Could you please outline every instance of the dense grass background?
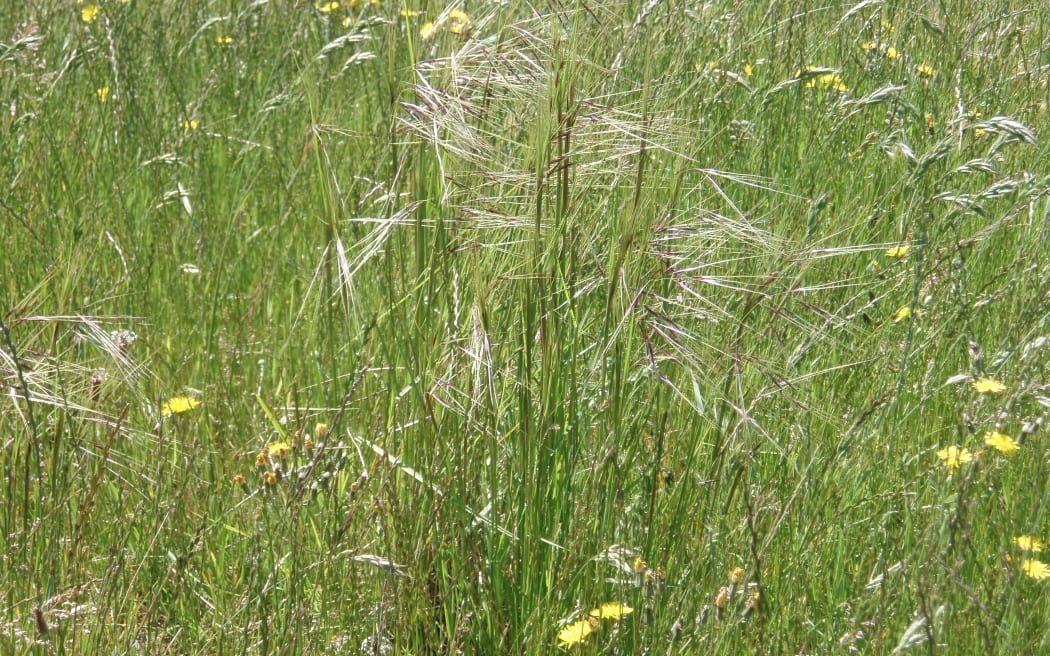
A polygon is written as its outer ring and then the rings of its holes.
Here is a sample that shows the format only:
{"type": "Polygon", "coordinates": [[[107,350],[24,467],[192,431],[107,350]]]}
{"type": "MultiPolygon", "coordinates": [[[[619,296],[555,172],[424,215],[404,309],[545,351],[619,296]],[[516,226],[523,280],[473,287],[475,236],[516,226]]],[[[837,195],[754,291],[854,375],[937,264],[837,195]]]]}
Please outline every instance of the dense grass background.
{"type": "Polygon", "coordinates": [[[1046,133],[1050,70],[1050,12],[1027,2],[522,3],[440,4],[75,0],[19,3],[0,11],[0,311],[0,463],[5,473],[0,502],[0,652],[97,653],[637,654],[1040,653],[1047,650],[1047,590],[1014,537],[1050,538],[1047,438],[1050,248],[1046,133]],[[558,647],[558,631],[607,600],[635,609],[617,623],[606,619],[581,646],[558,647]],[[981,440],[995,429],[1022,443],[1006,457],[981,440]],[[975,458],[951,471],[936,454],[955,444],[975,458]],[[200,406],[165,416],[161,404],[185,394],[200,406]],[[1001,394],[981,394],[969,383],[984,376],[1006,384],[1001,394]]]}

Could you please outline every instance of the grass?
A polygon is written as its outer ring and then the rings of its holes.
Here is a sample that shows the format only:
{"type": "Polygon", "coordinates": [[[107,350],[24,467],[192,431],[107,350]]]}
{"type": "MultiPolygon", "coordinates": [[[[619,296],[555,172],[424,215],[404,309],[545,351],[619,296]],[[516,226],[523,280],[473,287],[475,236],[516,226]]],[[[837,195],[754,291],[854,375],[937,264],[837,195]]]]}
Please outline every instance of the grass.
{"type": "Polygon", "coordinates": [[[1040,653],[1047,650],[1047,584],[1016,536],[1049,539],[1046,439],[1050,183],[1046,139],[1050,13],[1026,3],[600,3],[588,5],[233,2],[53,1],[34,2],[0,16],[0,240],[0,387],[1,650],[5,653],[728,654],[751,653],[1040,653]],[[619,619],[586,620],[589,610],[611,601],[633,609],[619,619]],[[996,430],[1021,446],[1005,456],[982,439],[996,430]],[[167,415],[163,405],[182,395],[200,404],[167,415]],[[984,377],[1004,383],[1003,391],[982,393],[971,384],[984,377]],[[558,647],[560,631],[571,626],[583,644],[558,647]],[[973,457],[948,468],[951,445],[973,457]]]}

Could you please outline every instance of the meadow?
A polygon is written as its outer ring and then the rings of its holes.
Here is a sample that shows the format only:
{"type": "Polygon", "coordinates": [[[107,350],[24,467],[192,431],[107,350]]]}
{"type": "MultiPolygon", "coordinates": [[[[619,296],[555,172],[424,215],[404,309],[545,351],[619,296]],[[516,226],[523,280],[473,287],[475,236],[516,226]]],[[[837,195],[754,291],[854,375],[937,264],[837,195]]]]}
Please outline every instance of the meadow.
{"type": "Polygon", "coordinates": [[[521,1],[35,0],[0,9],[0,654],[1050,654],[1050,485],[1050,166],[1050,10],[1030,1],[885,0],[530,3],[521,1]]]}

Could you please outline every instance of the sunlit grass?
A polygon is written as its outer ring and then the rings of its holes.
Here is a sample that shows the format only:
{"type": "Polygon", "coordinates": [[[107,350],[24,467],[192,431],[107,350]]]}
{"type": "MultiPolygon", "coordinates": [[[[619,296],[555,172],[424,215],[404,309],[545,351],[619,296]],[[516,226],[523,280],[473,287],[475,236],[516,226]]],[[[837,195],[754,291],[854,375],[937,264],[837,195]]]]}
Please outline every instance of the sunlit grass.
{"type": "Polygon", "coordinates": [[[1048,453],[1044,435],[1050,247],[1046,135],[1048,12],[1025,3],[796,6],[717,2],[688,6],[610,2],[539,10],[527,3],[420,5],[374,2],[227,3],[51,0],[0,13],[1,329],[0,333],[1,651],[19,653],[868,653],[1042,653],[1045,641],[1048,453]]]}

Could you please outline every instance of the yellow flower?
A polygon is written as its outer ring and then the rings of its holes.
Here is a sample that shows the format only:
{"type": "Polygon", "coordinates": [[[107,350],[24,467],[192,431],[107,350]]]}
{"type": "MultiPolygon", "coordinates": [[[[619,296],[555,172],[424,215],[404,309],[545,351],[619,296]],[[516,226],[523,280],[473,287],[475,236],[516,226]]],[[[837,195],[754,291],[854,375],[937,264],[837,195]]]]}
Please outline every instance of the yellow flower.
{"type": "Polygon", "coordinates": [[[1006,389],[1006,386],[998,381],[990,378],[981,378],[972,382],[973,389],[980,393],[998,394],[1006,389]]]}
{"type": "Polygon", "coordinates": [[[589,616],[597,618],[619,620],[620,618],[633,612],[633,608],[618,602],[607,602],[598,607],[589,611],[589,616]]]}
{"type": "Polygon", "coordinates": [[[916,70],[921,76],[929,78],[933,77],[935,74],[935,70],[925,62],[923,62],[916,66],[916,70]]]}
{"type": "Polygon", "coordinates": [[[1041,552],[1045,546],[1043,542],[1037,538],[1027,535],[1023,535],[1013,538],[1013,542],[1021,549],[1024,551],[1036,553],[1041,552]]]}
{"type": "Polygon", "coordinates": [[[110,90],[108,86],[104,86],[99,88],[95,91],[97,97],[100,103],[105,103],[109,96],[110,90]]]}
{"type": "Polygon", "coordinates": [[[432,36],[435,31],[435,25],[433,21],[427,21],[422,27],[420,31],[420,37],[424,40],[428,40],[432,36]]]}
{"type": "Polygon", "coordinates": [[[950,473],[964,464],[973,461],[973,455],[967,448],[953,445],[937,451],[936,455],[943,463],[950,473]]]}
{"type": "Polygon", "coordinates": [[[730,582],[734,584],[740,584],[744,579],[744,569],[740,567],[734,567],[730,572],[730,582]]]}
{"type": "Polygon", "coordinates": [[[569,646],[582,643],[594,630],[598,620],[590,617],[589,619],[577,621],[563,628],[558,634],[558,641],[560,647],[569,646]]]}
{"type": "Polygon", "coordinates": [[[86,23],[90,23],[95,21],[100,10],[98,5],[94,4],[87,4],[82,7],[81,12],[81,20],[86,23]]]}
{"type": "Polygon", "coordinates": [[[292,448],[290,444],[282,441],[270,443],[266,448],[266,451],[271,458],[285,459],[291,452],[292,448]]]}
{"type": "Polygon", "coordinates": [[[469,31],[470,19],[468,15],[460,10],[457,9],[450,12],[448,17],[449,23],[449,31],[454,34],[459,35],[464,35],[469,31]]]}
{"type": "Polygon", "coordinates": [[[263,474],[264,481],[267,486],[274,486],[277,482],[277,478],[275,473],[271,471],[268,471],[263,474]]]}
{"type": "Polygon", "coordinates": [[[880,29],[883,33],[888,34],[892,34],[895,28],[890,21],[881,18],[880,23],[880,29]]]}
{"type": "Polygon", "coordinates": [[[337,10],[341,7],[341,3],[337,1],[332,1],[324,3],[319,2],[315,3],[315,8],[322,13],[329,13],[337,10]]]}
{"type": "Polygon", "coordinates": [[[885,52],[885,57],[888,59],[895,60],[900,58],[901,54],[895,47],[889,46],[885,52]]]}
{"type": "Polygon", "coordinates": [[[729,599],[730,593],[728,586],[721,586],[718,591],[714,599],[714,605],[719,609],[724,609],[729,599]]]}
{"type": "Polygon", "coordinates": [[[743,68],[743,72],[746,77],[751,77],[753,73],[753,67],[748,63],[744,63],[743,68]]]}
{"type": "Polygon", "coordinates": [[[237,486],[242,487],[246,484],[246,478],[241,474],[237,474],[233,477],[233,481],[237,486]]]}
{"type": "Polygon", "coordinates": [[[888,257],[897,258],[901,258],[905,256],[910,252],[911,248],[910,244],[901,244],[901,245],[887,249],[884,254],[888,257]]]}
{"type": "Polygon", "coordinates": [[[322,439],[327,435],[328,431],[328,425],[325,423],[319,422],[315,424],[314,432],[314,436],[318,439],[322,439]]]}
{"type": "Polygon", "coordinates": [[[228,45],[232,44],[233,40],[232,36],[224,35],[219,34],[215,38],[215,42],[220,45],[228,45]]]}
{"type": "Polygon", "coordinates": [[[200,405],[200,401],[193,397],[177,396],[162,404],[162,414],[168,416],[185,412],[196,408],[200,405]]]}
{"type": "MultiPolygon", "coordinates": [[[[818,82],[825,87],[833,89],[837,91],[843,92],[847,91],[845,84],[837,73],[831,72],[819,75],[808,80],[804,86],[807,88],[815,88],[818,82]]],[[[816,70],[816,66],[807,66],[806,69],[807,72],[816,70]]],[[[796,77],[801,76],[802,71],[796,71],[796,77]]]]}
{"type": "Polygon", "coordinates": [[[893,321],[896,323],[908,319],[912,316],[912,312],[910,308],[906,305],[901,307],[895,312],[893,321]]]}
{"type": "Polygon", "coordinates": [[[196,119],[189,119],[187,120],[182,120],[179,125],[184,129],[195,130],[199,129],[200,125],[199,121],[196,119]]]}
{"type": "Polygon", "coordinates": [[[269,460],[268,452],[265,449],[257,453],[256,458],[256,465],[258,469],[266,465],[269,460]]]}
{"type": "Polygon", "coordinates": [[[1050,566],[1038,560],[1032,559],[1027,559],[1022,562],[1022,569],[1027,576],[1038,581],[1050,578],[1050,566]]]}
{"type": "Polygon", "coordinates": [[[1020,445],[1009,436],[998,432],[999,431],[987,432],[984,436],[984,443],[994,448],[1000,452],[1007,455],[1013,454],[1020,450],[1020,445]]]}
{"type": "Polygon", "coordinates": [[[873,41],[866,41],[861,44],[861,48],[866,51],[871,51],[877,49],[877,44],[873,41]]]}
{"type": "Polygon", "coordinates": [[[647,568],[647,563],[640,557],[635,559],[633,566],[635,573],[643,573],[647,568]]]}

